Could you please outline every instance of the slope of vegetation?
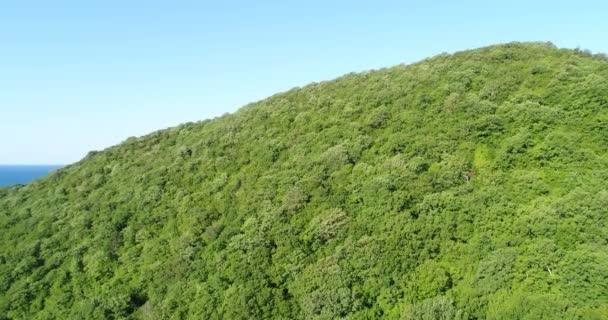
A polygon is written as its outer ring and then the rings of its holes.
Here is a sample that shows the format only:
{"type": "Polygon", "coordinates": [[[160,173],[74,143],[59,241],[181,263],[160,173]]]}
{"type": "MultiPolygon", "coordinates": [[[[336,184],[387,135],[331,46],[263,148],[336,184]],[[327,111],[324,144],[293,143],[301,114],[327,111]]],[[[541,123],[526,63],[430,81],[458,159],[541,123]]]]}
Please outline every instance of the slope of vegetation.
{"type": "Polygon", "coordinates": [[[357,74],[288,91],[242,108],[234,114],[160,131],[87,156],[83,160],[29,185],[0,189],[0,319],[572,319],[608,319],[608,62],[605,56],[538,43],[512,43],[452,54],[443,54],[418,63],[357,74]]]}

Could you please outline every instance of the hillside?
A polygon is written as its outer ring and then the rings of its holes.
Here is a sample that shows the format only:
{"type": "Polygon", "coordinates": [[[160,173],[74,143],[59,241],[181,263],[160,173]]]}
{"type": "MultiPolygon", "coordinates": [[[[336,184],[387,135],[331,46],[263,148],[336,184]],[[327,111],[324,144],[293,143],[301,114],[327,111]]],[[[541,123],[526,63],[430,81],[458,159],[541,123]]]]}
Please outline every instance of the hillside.
{"type": "Polygon", "coordinates": [[[608,58],[540,43],[512,43],[433,57],[417,63],[356,74],[291,90],[246,106],[231,115],[159,131],[89,155],[81,161],[28,185],[0,189],[0,319],[563,319],[608,319],[608,58]]]}

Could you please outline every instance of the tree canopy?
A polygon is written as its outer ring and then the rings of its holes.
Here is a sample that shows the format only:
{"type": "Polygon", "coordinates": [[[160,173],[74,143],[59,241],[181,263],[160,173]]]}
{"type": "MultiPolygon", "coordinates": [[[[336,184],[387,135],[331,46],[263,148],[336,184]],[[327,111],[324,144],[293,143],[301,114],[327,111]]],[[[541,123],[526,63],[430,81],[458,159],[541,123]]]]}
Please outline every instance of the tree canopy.
{"type": "Polygon", "coordinates": [[[450,54],[443,54],[412,64],[354,74],[280,93],[218,118],[169,128],[100,151],[31,184],[0,189],[0,319],[580,319],[608,319],[608,59],[582,50],[559,49],[547,43],[511,43],[450,54]]]}

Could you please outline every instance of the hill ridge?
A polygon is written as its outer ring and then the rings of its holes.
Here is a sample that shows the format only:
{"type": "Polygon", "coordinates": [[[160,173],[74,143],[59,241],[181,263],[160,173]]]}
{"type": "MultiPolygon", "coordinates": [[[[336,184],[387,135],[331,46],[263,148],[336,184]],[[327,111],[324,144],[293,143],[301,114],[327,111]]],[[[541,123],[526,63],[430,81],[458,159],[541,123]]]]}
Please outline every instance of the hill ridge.
{"type": "Polygon", "coordinates": [[[605,56],[580,50],[558,49],[547,43],[511,43],[431,57],[420,62],[354,74],[282,92],[221,117],[161,130],[99,151],[34,183],[0,190],[0,319],[41,318],[157,319],[161,318],[392,319],[526,319],[545,318],[602,319],[608,316],[608,251],[606,247],[608,193],[604,183],[608,178],[608,64],[605,56]]]}

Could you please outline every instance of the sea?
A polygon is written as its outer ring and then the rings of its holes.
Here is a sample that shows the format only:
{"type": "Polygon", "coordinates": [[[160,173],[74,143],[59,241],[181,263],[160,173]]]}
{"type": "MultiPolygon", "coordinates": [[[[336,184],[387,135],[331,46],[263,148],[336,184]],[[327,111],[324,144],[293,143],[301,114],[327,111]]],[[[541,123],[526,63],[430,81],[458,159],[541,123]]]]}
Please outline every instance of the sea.
{"type": "Polygon", "coordinates": [[[58,169],[62,167],[61,165],[0,165],[0,187],[3,187],[20,184],[26,184],[36,179],[41,178],[48,175],[52,171],[58,169]]]}

